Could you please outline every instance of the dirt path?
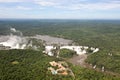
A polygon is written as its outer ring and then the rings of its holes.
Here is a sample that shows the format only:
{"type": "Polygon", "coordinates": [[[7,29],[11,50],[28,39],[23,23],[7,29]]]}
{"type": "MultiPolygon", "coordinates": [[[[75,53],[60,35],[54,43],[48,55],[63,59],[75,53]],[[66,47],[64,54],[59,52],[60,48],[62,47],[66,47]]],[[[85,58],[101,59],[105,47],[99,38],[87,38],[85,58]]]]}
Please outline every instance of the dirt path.
{"type": "MultiPolygon", "coordinates": [[[[99,72],[103,72],[102,71],[100,68],[96,68],[94,69],[93,66],[86,63],[85,62],[86,58],[87,60],[87,56],[88,55],[84,54],[79,56],[75,56],[67,61],[69,61],[69,62],[75,65],[80,65],[82,67],[87,68],[95,70],[99,72]]],[[[105,74],[110,74],[111,75],[120,77],[120,74],[112,72],[113,71],[106,71],[106,70],[102,73],[105,74]]]]}

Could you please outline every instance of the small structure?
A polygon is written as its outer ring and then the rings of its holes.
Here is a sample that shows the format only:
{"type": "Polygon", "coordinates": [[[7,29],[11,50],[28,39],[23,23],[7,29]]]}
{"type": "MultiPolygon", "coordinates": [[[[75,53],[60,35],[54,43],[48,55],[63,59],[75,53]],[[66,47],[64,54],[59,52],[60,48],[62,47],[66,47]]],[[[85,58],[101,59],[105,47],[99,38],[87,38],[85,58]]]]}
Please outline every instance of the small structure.
{"type": "Polygon", "coordinates": [[[48,63],[52,66],[57,66],[59,64],[54,61],[53,61],[48,63]]]}
{"type": "Polygon", "coordinates": [[[48,63],[52,66],[47,68],[49,69],[47,70],[52,71],[50,72],[54,75],[64,75],[65,76],[73,74],[72,77],[74,75],[71,69],[69,69],[67,63],[63,62],[57,62],[53,61],[48,63]],[[64,67],[63,65],[64,63],[64,67]]]}
{"type": "Polygon", "coordinates": [[[53,75],[59,74],[58,73],[54,68],[50,67],[47,69],[50,70],[53,75]]]}

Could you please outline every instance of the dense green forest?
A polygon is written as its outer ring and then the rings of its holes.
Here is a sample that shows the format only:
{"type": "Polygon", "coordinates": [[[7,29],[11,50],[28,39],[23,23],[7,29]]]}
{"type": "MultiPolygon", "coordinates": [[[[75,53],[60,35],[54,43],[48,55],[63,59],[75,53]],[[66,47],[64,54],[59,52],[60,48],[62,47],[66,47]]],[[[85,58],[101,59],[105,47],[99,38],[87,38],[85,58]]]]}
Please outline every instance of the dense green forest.
{"type": "MultiPolygon", "coordinates": [[[[93,47],[97,47],[100,48],[100,52],[93,54],[88,55],[86,62],[95,65],[95,64],[100,68],[102,67],[100,66],[105,66],[105,70],[107,70],[112,71],[116,73],[120,73],[120,41],[120,20],[0,20],[0,34],[3,35],[9,34],[9,28],[12,27],[13,27],[21,31],[22,31],[25,36],[29,36],[39,34],[55,36],[70,39],[77,43],[75,44],[78,45],[93,47]],[[113,55],[111,57],[109,54],[109,53],[113,55]]],[[[92,74],[95,72],[93,71],[89,71],[88,69],[84,69],[86,70],[82,72],[75,73],[79,75],[80,73],[82,74],[81,76],[86,75],[86,78],[90,73],[89,79],[91,76],[99,76],[99,78],[98,79],[103,80],[104,80],[103,78],[103,74],[96,72],[95,73],[97,74],[92,74]],[[87,73],[85,74],[84,72],[85,72],[87,73]],[[101,77],[102,79],[100,79],[101,77]]],[[[76,68],[73,66],[72,68],[77,71],[77,69],[83,70],[82,68],[76,68]]],[[[94,78],[90,80],[97,80],[97,79],[96,77],[92,77],[94,78]]],[[[109,79],[105,77],[106,80],[111,80],[109,79]]],[[[82,78],[80,76],[78,77],[82,78]]],[[[37,73],[36,75],[38,75],[37,73]]],[[[110,76],[109,78],[111,78],[110,76]]],[[[88,79],[87,77],[86,79],[88,79]]]]}
{"type": "Polygon", "coordinates": [[[76,52],[68,49],[61,49],[60,52],[59,56],[63,58],[72,58],[75,54],[76,56],[76,52]]]}
{"type": "Polygon", "coordinates": [[[103,74],[103,73],[88,69],[84,68],[82,68],[79,66],[75,66],[69,63],[68,63],[70,68],[71,68],[75,76],[76,77],[69,76],[69,75],[67,76],[53,75],[46,69],[50,66],[49,63],[51,61],[60,61],[63,59],[57,59],[53,57],[50,57],[45,55],[41,52],[40,51],[26,50],[10,50],[6,51],[2,50],[1,52],[0,50],[0,80],[119,80],[120,78],[118,77],[113,76],[105,74],[103,74]]]}

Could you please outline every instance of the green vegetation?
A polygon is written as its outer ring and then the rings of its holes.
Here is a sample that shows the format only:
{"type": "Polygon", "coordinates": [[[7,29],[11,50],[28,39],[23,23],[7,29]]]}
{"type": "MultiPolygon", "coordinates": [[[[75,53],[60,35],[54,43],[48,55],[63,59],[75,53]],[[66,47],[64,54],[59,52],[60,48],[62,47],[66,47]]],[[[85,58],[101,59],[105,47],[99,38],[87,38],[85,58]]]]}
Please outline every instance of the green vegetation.
{"type": "Polygon", "coordinates": [[[75,80],[119,80],[120,78],[119,77],[115,77],[101,73],[102,72],[96,72],[96,71],[84,68],[84,69],[78,66],[72,66],[72,69],[74,73],[77,73],[75,74],[76,78],[75,80]]]}
{"type": "Polygon", "coordinates": [[[44,41],[33,38],[31,38],[28,40],[28,44],[27,45],[31,44],[32,46],[27,47],[27,49],[31,49],[36,50],[43,51],[45,47],[44,46],[44,41]]]}
{"type": "Polygon", "coordinates": [[[97,54],[93,54],[89,56],[88,57],[86,61],[87,62],[91,64],[96,65],[100,68],[102,68],[103,65],[105,68],[105,70],[112,71],[118,73],[120,73],[120,62],[119,64],[120,60],[120,55],[113,54],[112,56],[108,55],[109,53],[104,54],[106,53],[102,51],[98,52],[97,54]]]}
{"type": "Polygon", "coordinates": [[[64,76],[56,75],[52,75],[50,71],[49,71],[46,69],[50,66],[49,63],[51,61],[58,61],[62,59],[57,59],[53,57],[49,57],[45,55],[39,51],[27,50],[10,50],[6,51],[2,50],[3,51],[0,51],[0,80],[119,80],[120,78],[118,77],[107,75],[102,73],[87,69],[83,68],[82,68],[79,66],[73,66],[73,65],[69,63],[69,67],[71,68],[75,75],[75,78],[71,76],[64,76]],[[17,64],[12,64],[13,62],[17,63],[17,64]],[[19,65],[18,63],[19,62],[19,65]]]}
{"type": "MultiPolygon", "coordinates": [[[[108,70],[118,73],[120,73],[120,41],[120,21],[118,20],[15,20],[11,21],[1,21],[0,24],[0,33],[1,35],[6,34],[8,34],[8,28],[11,27],[11,26],[16,28],[17,29],[22,31],[24,35],[29,36],[37,34],[50,35],[65,38],[73,40],[77,45],[93,47],[97,47],[100,48],[100,52],[93,54],[89,55],[87,60],[86,61],[86,62],[94,64],[97,64],[98,67],[105,66],[105,69],[108,70]],[[109,56],[108,53],[112,53],[112,56],[109,56]]],[[[90,77],[92,75],[97,77],[99,75],[99,79],[101,76],[102,78],[101,80],[111,80],[111,77],[107,78],[106,77],[103,79],[103,73],[93,74],[92,72],[94,71],[90,71],[86,69],[88,73],[90,73],[90,77]]],[[[84,72],[82,73],[87,77],[88,75],[88,74],[84,74],[84,72]]],[[[76,73],[77,75],[77,68],[75,68],[76,73]]],[[[95,78],[91,80],[98,80],[96,79],[95,78]]],[[[80,77],[78,72],[78,76],[76,77],[80,77]]],[[[20,62],[18,60],[19,64],[20,66],[20,62]]],[[[19,65],[14,65],[17,66],[19,65]]],[[[38,75],[37,73],[36,75],[38,75]]]]}
{"type": "Polygon", "coordinates": [[[70,58],[74,56],[75,55],[77,54],[73,51],[68,49],[61,49],[60,52],[59,56],[65,58],[70,58]]]}

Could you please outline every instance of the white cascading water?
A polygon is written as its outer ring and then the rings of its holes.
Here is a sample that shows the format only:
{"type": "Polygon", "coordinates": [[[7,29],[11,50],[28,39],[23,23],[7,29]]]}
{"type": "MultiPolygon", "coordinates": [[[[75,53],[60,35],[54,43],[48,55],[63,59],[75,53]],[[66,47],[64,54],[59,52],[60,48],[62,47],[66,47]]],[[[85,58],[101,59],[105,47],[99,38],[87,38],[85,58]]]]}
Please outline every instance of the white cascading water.
{"type": "Polygon", "coordinates": [[[26,42],[27,42],[26,38],[20,37],[22,36],[22,32],[19,31],[14,28],[10,28],[11,32],[15,33],[19,33],[21,35],[17,36],[19,35],[13,35],[12,33],[8,36],[8,40],[4,42],[0,42],[0,44],[2,44],[4,46],[9,46],[11,50],[12,49],[24,49],[26,46],[26,42]]]}

